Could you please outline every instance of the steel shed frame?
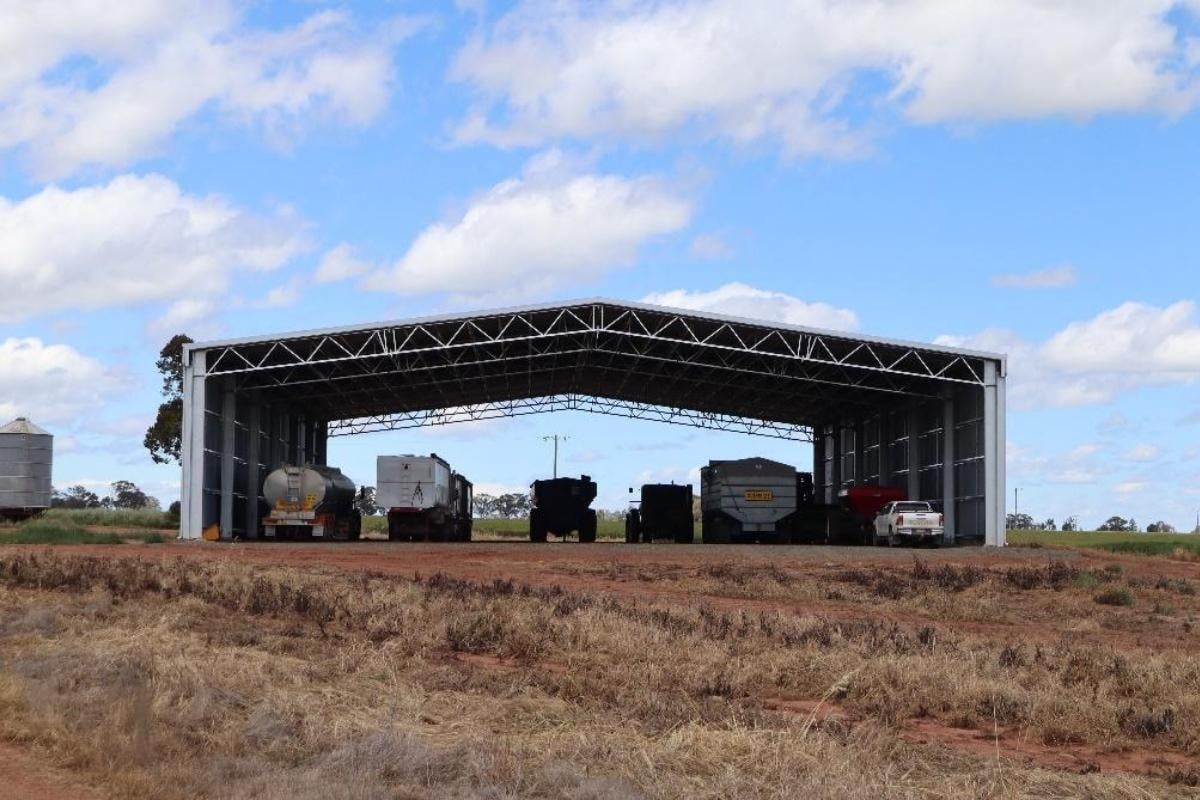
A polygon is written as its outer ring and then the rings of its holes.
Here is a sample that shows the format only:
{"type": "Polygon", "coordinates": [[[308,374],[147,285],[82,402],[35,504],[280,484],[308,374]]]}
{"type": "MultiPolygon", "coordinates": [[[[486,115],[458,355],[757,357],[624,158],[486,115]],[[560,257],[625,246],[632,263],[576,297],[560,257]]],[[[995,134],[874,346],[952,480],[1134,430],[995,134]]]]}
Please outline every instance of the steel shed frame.
{"type": "Polygon", "coordinates": [[[996,545],[1004,544],[1006,358],[1002,355],[604,299],[576,301],[194,344],[185,347],[181,538],[196,539],[209,529],[222,538],[257,536],[262,477],[281,463],[325,463],[327,437],[563,410],[577,410],[811,442],[814,447],[814,477],[819,495],[831,503],[848,484],[875,482],[906,486],[910,497],[942,502],[951,534],[996,545]]]}

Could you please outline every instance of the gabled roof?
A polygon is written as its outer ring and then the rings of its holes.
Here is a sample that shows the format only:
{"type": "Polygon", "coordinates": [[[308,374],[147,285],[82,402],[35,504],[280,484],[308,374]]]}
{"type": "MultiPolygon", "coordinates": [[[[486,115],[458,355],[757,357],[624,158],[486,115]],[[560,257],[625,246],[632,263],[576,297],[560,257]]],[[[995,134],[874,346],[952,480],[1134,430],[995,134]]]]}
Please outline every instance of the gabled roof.
{"type": "Polygon", "coordinates": [[[1003,355],[612,300],[593,299],[193,344],[186,349],[185,364],[204,352],[204,375],[231,379],[235,388],[321,420],[380,419],[441,409],[459,409],[549,398],[564,399],[557,407],[580,407],[579,398],[596,398],[641,407],[686,409],[695,413],[807,426],[896,403],[898,397],[942,397],[953,387],[982,384],[989,360],[1004,374],[1003,355]]]}

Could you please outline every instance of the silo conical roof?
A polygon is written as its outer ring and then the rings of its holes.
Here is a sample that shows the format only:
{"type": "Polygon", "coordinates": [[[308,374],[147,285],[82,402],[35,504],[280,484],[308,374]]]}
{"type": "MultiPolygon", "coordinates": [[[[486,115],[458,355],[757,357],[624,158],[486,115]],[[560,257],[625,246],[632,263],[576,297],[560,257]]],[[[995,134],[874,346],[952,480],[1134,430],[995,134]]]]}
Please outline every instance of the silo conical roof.
{"type": "Polygon", "coordinates": [[[40,435],[50,436],[51,434],[24,417],[19,417],[0,428],[0,434],[17,434],[40,435]]]}

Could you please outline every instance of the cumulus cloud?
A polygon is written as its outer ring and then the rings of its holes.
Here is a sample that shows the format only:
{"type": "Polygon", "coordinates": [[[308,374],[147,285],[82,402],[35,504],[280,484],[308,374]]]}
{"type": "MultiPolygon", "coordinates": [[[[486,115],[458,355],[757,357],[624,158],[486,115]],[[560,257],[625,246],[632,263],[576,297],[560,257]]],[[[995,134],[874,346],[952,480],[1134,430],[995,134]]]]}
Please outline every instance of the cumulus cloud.
{"type": "Polygon", "coordinates": [[[353,249],[348,244],[340,244],[325,253],[314,274],[314,282],[318,284],[324,284],[344,281],[364,274],[370,269],[370,265],[357,259],[354,255],[353,249]]]}
{"type": "Polygon", "coordinates": [[[1010,273],[993,276],[992,285],[1001,288],[1030,288],[1034,289],[1051,288],[1063,288],[1073,286],[1077,281],[1077,274],[1075,268],[1070,264],[1051,267],[1046,269],[1027,273],[1010,273]]]}
{"type": "Polygon", "coordinates": [[[666,180],[655,176],[634,177],[576,172],[557,151],[531,160],[522,177],[504,181],[473,199],[462,213],[424,229],[396,264],[374,272],[366,280],[367,287],[407,295],[441,293],[471,296],[491,294],[517,298],[543,294],[561,286],[592,281],[611,269],[633,264],[641,247],[654,238],[682,230],[690,221],[694,205],[666,180]]]}
{"type": "Polygon", "coordinates": [[[84,310],[191,298],[169,308],[165,322],[195,318],[206,310],[202,300],[224,290],[234,270],[272,270],[307,248],[303,223],[284,210],[266,218],[249,213],[218,197],[188,195],[166,177],[124,175],[104,185],[67,190],[52,186],[16,203],[0,197],[0,279],[8,289],[0,298],[0,322],[9,322],[40,314],[69,310],[84,310]]]}
{"type": "Polygon", "coordinates": [[[1182,112],[1196,102],[1198,62],[1187,55],[1200,50],[1173,13],[1180,5],[1172,0],[1116,0],[1106,3],[1048,3],[1037,0],[976,0],[971,3],[861,0],[839,3],[822,0],[611,0],[590,4],[566,4],[550,0],[524,0],[490,27],[482,29],[458,55],[452,75],[476,90],[480,106],[457,129],[459,140],[530,146],[560,137],[652,138],[687,127],[741,142],[771,139],[791,155],[856,155],[868,147],[869,131],[899,116],[915,123],[969,122],[1063,116],[1078,119],[1105,112],[1182,112]]]}
{"type": "Polygon", "coordinates": [[[186,0],[127,0],[108,4],[79,0],[52,3],[8,3],[0,25],[0,52],[6,54],[0,67],[0,148],[23,148],[39,176],[51,178],[67,175],[84,165],[121,166],[156,152],[182,122],[210,108],[233,123],[254,125],[274,139],[285,139],[316,119],[355,126],[371,120],[386,106],[392,75],[391,50],[397,40],[412,32],[418,23],[399,21],[384,25],[369,35],[360,34],[348,15],[321,11],[284,30],[251,30],[244,25],[231,0],[196,3],[186,0]]]}
{"type": "Polygon", "coordinates": [[[855,312],[818,302],[810,303],[782,292],[760,289],[736,281],[710,291],[691,291],[682,289],[650,294],[641,299],[649,304],[742,317],[777,321],[785,324],[832,330],[852,331],[858,329],[859,321],[855,312]]]}
{"type": "Polygon", "coordinates": [[[1182,301],[1165,307],[1129,302],[1096,315],[1092,319],[1073,322],[1041,343],[1031,342],[1010,330],[992,328],[972,336],[941,336],[937,343],[1008,353],[1009,359],[1011,400],[1017,408],[1085,406],[1110,402],[1120,395],[1148,385],[1189,384],[1200,380],[1200,326],[1194,301],[1182,301]]]}
{"type": "Polygon", "coordinates": [[[84,411],[100,406],[106,397],[126,387],[126,380],[96,360],[82,354],[68,345],[45,343],[37,338],[8,338],[0,342],[0,418],[5,422],[16,416],[26,416],[37,422],[51,423],[67,421],[84,411]]]}

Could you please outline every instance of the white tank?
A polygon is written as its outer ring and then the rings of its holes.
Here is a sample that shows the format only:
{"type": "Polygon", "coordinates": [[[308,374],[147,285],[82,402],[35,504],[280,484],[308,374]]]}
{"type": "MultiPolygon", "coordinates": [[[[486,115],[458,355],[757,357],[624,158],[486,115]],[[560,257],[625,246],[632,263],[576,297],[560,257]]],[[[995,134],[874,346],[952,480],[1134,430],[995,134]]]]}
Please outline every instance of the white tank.
{"type": "Polygon", "coordinates": [[[326,507],[340,504],[353,503],[356,491],[354,483],[336,468],[316,465],[300,466],[285,465],[269,473],[263,483],[263,496],[271,509],[302,511],[320,511],[326,507]]]}
{"type": "Polygon", "coordinates": [[[0,517],[22,517],[51,507],[51,490],[53,436],[24,417],[20,417],[0,428],[0,517]]]}
{"type": "Polygon", "coordinates": [[[451,495],[451,470],[449,464],[434,454],[427,456],[406,455],[377,457],[377,469],[376,502],[385,512],[392,509],[420,510],[449,507],[451,495]]]}

